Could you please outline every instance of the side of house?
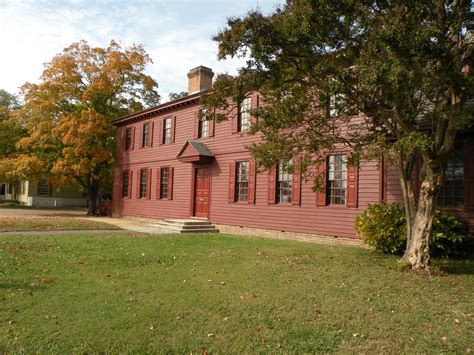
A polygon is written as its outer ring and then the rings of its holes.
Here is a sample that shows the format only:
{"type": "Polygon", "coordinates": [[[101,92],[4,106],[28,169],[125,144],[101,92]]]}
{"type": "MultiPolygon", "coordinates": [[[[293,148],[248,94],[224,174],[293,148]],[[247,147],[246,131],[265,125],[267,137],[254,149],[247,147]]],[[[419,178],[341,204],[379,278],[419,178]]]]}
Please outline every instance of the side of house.
{"type": "MultiPolygon", "coordinates": [[[[237,110],[229,115],[228,121],[217,123],[198,120],[199,98],[211,85],[213,72],[208,68],[198,66],[188,74],[189,82],[188,92],[195,93],[181,99],[121,118],[114,123],[117,127],[116,135],[117,149],[112,211],[114,216],[134,216],[160,219],[197,217],[208,218],[212,223],[338,236],[355,237],[354,218],[365,209],[369,203],[402,201],[400,187],[396,170],[381,161],[363,161],[357,166],[349,166],[345,153],[328,156],[324,168],[326,179],[326,191],[314,193],[311,181],[305,181],[299,173],[287,174],[282,165],[287,163],[298,164],[297,156],[290,162],[283,162],[267,172],[259,172],[246,147],[261,138],[257,135],[253,136],[246,133],[252,120],[248,110],[259,105],[259,94],[253,94],[242,102],[237,110]]],[[[447,184],[441,195],[446,206],[457,211],[474,228],[474,162],[467,151],[472,148],[472,141],[465,136],[458,150],[463,156],[456,156],[448,169],[447,184]]]]}
{"type": "Polygon", "coordinates": [[[14,200],[25,206],[40,207],[87,207],[87,200],[84,195],[80,190],[79,186],[75,185],[64,187],[55,187],[49,183],[46,179],[41,179],[38,181],[30,181],[24,180],[13,183],[0,182],[0,200],[14,200]]]}

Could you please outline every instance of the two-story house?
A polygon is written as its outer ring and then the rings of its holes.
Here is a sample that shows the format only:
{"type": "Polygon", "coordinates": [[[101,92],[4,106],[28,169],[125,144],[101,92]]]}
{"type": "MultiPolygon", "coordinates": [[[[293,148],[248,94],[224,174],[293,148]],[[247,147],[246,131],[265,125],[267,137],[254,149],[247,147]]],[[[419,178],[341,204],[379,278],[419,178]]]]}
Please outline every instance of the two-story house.
{"type": "MultiPolygon", "coordinates": [[[[123,117],[115,121],[117,149],[112,211],[114,216],[131,216],[161,219],[199,217],[209,219],[211,223],[336,236],[355,237],[354,224],[355,217],[365,209],[369,203],[384,201],[391,202],[403,200],[396,169],[376,161],[363,161],[356,167],[347,166],[346,156],[339,154],[326,157],[326,191],[313,192],[311,181],[304,181],[299,173],[288,174],[280,165],[267,172],[257,172],[255,164],[246,147],[261,138],[246,133],[251,123],[250,109],[259,105],[259,94],[254,94],[244,100],[226,122],[200,121],[197,116],[200,109],[199,99],[207,90],[211,89],[213,73],[211,69],[201,66],[191,70],[188,74],[188,96],[162,105],[123,117]]],[[[440,203],[456,211],[474,228],[474,144],[461,136],[454,157],[450,160],[446,176],[446,183],[440,197],[440,203]]]]}

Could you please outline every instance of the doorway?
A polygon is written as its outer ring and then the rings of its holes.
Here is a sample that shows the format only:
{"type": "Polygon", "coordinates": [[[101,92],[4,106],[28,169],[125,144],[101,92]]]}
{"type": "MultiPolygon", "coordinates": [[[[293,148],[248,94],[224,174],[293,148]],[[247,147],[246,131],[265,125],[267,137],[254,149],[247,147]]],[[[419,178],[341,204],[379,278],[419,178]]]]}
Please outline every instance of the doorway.
{"type": "Polygon", "coordinates": [[[195,176],[194,207],[194,216],[208,218],[209,214],[210,183],[210,179],[209,168],[197,168],[195,172],[195,176]]]}

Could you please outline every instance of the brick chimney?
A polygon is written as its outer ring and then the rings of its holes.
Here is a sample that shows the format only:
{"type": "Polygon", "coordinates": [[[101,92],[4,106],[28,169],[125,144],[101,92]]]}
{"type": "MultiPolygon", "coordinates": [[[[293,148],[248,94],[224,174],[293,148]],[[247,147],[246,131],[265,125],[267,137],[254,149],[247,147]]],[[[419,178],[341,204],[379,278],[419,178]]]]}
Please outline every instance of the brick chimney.
{"type": "Polygon", "coordinates": [[[198,92],[205,91],[211,89],[212,85],[212,79],[214,75],[212,69],[202,66],[198,66],[198,67],[191,69],[187,75],[188,77],[188,95],[190,95],[198,92]]]}

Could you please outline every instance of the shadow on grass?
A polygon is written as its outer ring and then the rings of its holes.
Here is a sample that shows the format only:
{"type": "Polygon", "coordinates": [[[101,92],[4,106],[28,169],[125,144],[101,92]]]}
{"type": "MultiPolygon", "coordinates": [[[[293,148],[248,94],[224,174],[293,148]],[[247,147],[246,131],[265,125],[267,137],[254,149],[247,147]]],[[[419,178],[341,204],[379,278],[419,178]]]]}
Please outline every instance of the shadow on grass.
{"type": "Polygon", "coordinates": [[[459,275],[474,275],[474,255],[470,255],[462,258],[452,259],[438,259],[433,262],[433,266],[437,267],[441,271],[446,274],[459,275]]]}

